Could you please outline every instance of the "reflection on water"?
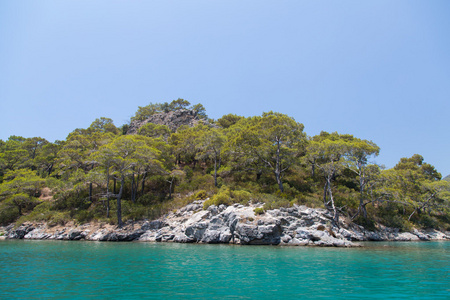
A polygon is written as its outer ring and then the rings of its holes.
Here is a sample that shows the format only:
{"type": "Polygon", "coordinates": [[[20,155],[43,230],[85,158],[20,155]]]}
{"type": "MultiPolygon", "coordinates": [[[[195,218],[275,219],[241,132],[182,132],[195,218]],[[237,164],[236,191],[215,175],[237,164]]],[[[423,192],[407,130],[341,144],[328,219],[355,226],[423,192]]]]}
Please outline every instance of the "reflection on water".
{"type": "Polygon", "coordinates": [[[208,298],[269,299],[285,297],[292,298],[311,298],[330,297],[343,299],[380,298],[450,299],[450,242],[366,243],[365,247],[348,249],[330,248],[177,244],[76,242],[60,241],[0,241],[0,299],[17,298],[122,298],[126,299],[135,298],[191,299],[208,298]]]}

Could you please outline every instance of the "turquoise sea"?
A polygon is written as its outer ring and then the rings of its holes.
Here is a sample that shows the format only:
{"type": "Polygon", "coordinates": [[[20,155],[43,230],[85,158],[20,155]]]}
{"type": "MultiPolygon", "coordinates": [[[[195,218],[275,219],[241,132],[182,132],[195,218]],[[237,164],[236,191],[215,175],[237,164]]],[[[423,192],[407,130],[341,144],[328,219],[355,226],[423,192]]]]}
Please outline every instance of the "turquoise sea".
{"type": "Polygon", "coordinates": [[[450,242],[367,243],[365,247],[348,249],[328,248],[176,244],[46,241],[0,240],[0,299],[223,299],[311,299],[322,298],[345,299],[450,299],[450,242]]]}

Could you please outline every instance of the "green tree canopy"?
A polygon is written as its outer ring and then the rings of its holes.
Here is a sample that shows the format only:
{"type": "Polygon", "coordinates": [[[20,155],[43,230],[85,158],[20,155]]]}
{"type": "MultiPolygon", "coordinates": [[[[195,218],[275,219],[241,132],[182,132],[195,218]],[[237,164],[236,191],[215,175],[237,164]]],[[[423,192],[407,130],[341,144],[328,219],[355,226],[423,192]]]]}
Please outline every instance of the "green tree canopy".
{"type": "Polygon", "coordinates": [[[303,132],[304,125],[297,122],[292,118],[280,113],[268,112],[259,117],[254,117],[240,120],[229,132],[227,148],[233,153],[244,158],[242,161],[248,164],[257,161],[265,168],[271,171],[274,175],[280,191],[284,191],[282,178],[285,172],[293,165],[299,163],[299,156],[303,154],[306,141],[306,136],[303,132]]]}

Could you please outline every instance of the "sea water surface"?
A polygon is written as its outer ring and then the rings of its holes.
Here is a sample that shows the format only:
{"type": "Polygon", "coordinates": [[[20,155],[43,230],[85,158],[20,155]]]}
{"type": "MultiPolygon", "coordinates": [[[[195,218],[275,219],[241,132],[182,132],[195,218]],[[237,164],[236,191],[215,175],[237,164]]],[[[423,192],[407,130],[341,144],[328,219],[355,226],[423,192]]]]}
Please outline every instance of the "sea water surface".
{"type": "Polygon", "coordinates": [[[39,241],[8,240],[0,242],[0,299],[213,299],[311,299],[322,298],[345,299],[450,299],[450,242],[366,243],[364,248],[326,248],[181,244],[128,243],[65,241],[39,241]]]}

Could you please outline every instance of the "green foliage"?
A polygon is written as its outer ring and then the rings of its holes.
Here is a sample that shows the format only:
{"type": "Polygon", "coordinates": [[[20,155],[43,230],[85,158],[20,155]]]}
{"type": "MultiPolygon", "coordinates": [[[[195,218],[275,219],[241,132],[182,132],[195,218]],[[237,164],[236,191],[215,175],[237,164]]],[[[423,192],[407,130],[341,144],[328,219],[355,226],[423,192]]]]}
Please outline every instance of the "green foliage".
{"type": "Polygon", "coordinates": [[[244,190],[233,190],[235,191],[230,191],[230,194],[233,200],[237,203],[247,204],[250,201],[251,197],[251,193],[248,192],[244,190]]]}
{"type": "Polygon", "coordinates": [[[88,132],[92,133],[93,132],[111,133],[117,136],[120,132],[118,128],[114,125],[113,120],[109,118],[102,117],[98,119],[97,119],[92,123],[88,129],[88,132]]]}
{"type": "Polygon", "coordinates": [[[207,192],[205,190],[201,190],[196,193],[195,192],[194,199],[197,200],[204,200],[209,197],[208,196],[207,192]]]}
{"type": "Polygon", "coordinates": [[[260,215],[265,213],[264,208],[262,207],[258,207],[254,209],[254,213],[257,215],[260,215]]]}
{"type": "Polygon", "coordinates": [[[23,224],[25,222],[33,222],[37,221],[38,222],[45,221],[49,226],[64,225],[68,222],[72,220],[72,218],[69,211],[59,211],[55,210],[51,203],[47,202],[42,202],[41,204],[37,205],[33,211],[29,214],[25,216],[20,217],[16,222],[17,225],[23,224]]]}
{"type": "Polygon", "coordinates": [[[0,203],[0,225],[5,226],[10,224],[14,222],[20,215],[17,207],[2,203],[0,203]]]}
{"type": "Polygon", "coordinates": [[[202,175],[194,176],[191,180],[189,184],[191,191],[195,191],[200,189],[204,189],[208,191],[211,191],[215,190],[213,178],[208,174],[204,175],[202,175]]]}
{"type": "Polygon", "coordinates": [[[207,209],[209,206],[214,205],[218,206],[222,204],[223,204],[227,206],[231,205],[235,203],[230,190],[229,188],[224,186],[219,191],[216,195],[212,196],[209,200],[205,201],[202,208],[207,209]]]}
{"type": "Polygon", "coordinates": [[[175,111],[181,109],[191,109],[198,115],[200,119],[207,119],[206,111],[202,104],[197,104],[191,107],[190,106],[190,102],[183,99],[179,98],[176,100],[174,100],[170,103],[165,102],[163,103],[150,103],[149,105],[141,107],[141,106],[138,107],[138,111],[135,114],[131,119],[131,121],[142,121],[147,119],[151,116],[157,113],[167,113],[171,111],[175,111]]]}
{"type": "Polygon", "coordinates": [[[425,214],[420,217],[419,224],[424,228],[440,229],[440,227],[439,220],[435,217],[425,214]]]}
{"type": "MultiPolygon", "coordinates": [[[[25,138],[20,136],[11,136],[5,141],[0,140],[0,223],[5,224],[27,220],[41,220],[54,225],[72,221],[81,223],[99,220],[121,225],[121,210],[125,221],[159,217],[197,199],[204,199],[214,194],[203,206],[242,203],[263,203],[264,207],[254,211],[259,214],[267,210],[299,204],[333,210],[337,217],[341,211],[368,229],[374,229],[378,223],[407,230],[417,227],[446,229],[450,227],[450,184],[447,177],[443,181],[440,174],[418,154],[400,160],[394,168],[386,170],[370,163],[371,158],[377,156],[380,150],[375,143],[346,134],[323,132],[308,139],[303,132],[303,125],[286,115],[270,111],[260,116],[246,118],[232,114],[225,115],[215,122],[219,127],[200,122],[194,127],[182,126],[174,133],[166,126],[148,123],[139,129],[138,135],[125,135],[130,125],[117,128],[109,118],[98,118],[87,128],[74,129],[65,140],[51,143],[40,137],[25,138]],[[106,216],[106,204],[109,198],[110,212],[118,212],[117,216],[106,216]],[[50,198],[40,194],[43,187],[50,198]],[[122,209],[117,204],[117,199],[124,204],[122,209]]],[[[132,120],[141,121],[157,113],[166,113],[180,109],[191,109],[201,119],[208,119],[202,104],[191,106],[190,102],[180,98],[171,102],[151,104],[139,108],[132,120]]]]}
{"type": "Polygon", "coordinates": [[[257,198],[258,202],[260,202],[265,203],[263,207],[265,211],[274,209],[278,209],[282,207],[290,207],[297,201],[293,200],[289,201],[288,199],[277,197],[276,195],[268,194],[262,194],[257,198]]]}
{"type": "Polygon", "coordinates": [[[231,127],[228,133],[228,140],[225,148],[228,153],[233,156],[236,168],[256,168],[261,171],[264,169],[275,175],[275,179],[281,192],[283,192],[283,185],[282,178],[286,171],[291,167],[299,163],[299,158],[303,152],[306,141],[306,136],[303,132],[304,126],[286,115],[272,112],[268,112],[259,117],[254,117],[240,120],[235,125],[231,127]]]}
{"type": "Polygon", "coordinates": [[[207,120],[208,118],[208,117],[206,113],[206,110],[202,104],[197,104],[193,106],[192,109],[197,115],[200,118],[198,119],[207,120]]]}
{"type": "Polygon", "coordinates": [[[147,123],[139,128],[138,130],[138,134],[144,136],[154,138],[163,138],[166,142],[169,136],[170,136],[172,132],[168,126],[164,125],[157,124],[151,123],[147,123]]]}
{"type": "Polygon", "coordinates": [[[245,117],[235,115],[233,114],[228,114],[221,117],[221,118],[217,120],[217,124],[223,128],[226,129],[234,125],[240,120],[245,117]]]}
{"type": "Polygon", "coordinates": [[[355,223],[362,226],[366,229],[371,231],[375,231],[377,229],[375,221],[373,219],[365,218],[362,216],[360,215],[355,219],[352,221],[355,222],[355,223]]]}
{"type": "Polygon", "coordinates": [[[53,213],[47,223],[48,223],[49,226],[55,226],[59,225],[63,226],[67,223],[73,220],[73,218],[71,217],[69,212],[65,211],[66,212],[57,212],[53,213]]]}

